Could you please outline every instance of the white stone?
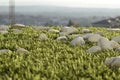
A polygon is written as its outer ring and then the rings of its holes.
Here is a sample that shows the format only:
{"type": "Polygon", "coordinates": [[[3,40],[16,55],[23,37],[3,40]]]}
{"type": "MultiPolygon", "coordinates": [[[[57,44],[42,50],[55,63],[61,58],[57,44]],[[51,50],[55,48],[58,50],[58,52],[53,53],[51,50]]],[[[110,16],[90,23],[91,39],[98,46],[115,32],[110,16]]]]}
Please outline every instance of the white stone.
{"type": "Polygon", "coordinates": [[[111,43],[107,38],[101,37],[103,38],[100,38],[98,42],[98,46],[100,46],[102,50],[113,49],[111,45],[111,43]]]}
{"type": "Polygon", "coordinates": [[[76,46],[80,46],[85,45],[85,42],[83,38],[82,37],[78,37],[74,39],[70,42],[71,45],[76,46]]]}
{"type": "Polygon", "coordinates": [[[1,51],[0,49],[0,54],[4,54],[10,52],[10,50],[6,49],[2,49],[1,51]]]}
{"type": "Polygon", "coordinates": [[[116,57],[107,58],[105,61],[105,64],[109,67],[120,67],[120,56],[118,56],[116,57]]]}
{"type": "Polygon", "coordinates": [[[111,39],[114,41],[119,42],[120,42],[120,36],[118,36],[111,39]]]}
{"type": "Polygon", "coordinates": [[[59,33],[61,31],[53,29],[50,29],[47,31],[52,32],[59,33]]]}
{"type": "Polygon", "coordinates": [[[82,31],[80,32],[85,33],[89,33],[91,31],[88,29],[82,29],[82,31]]]}
{"type": "Polygon", "coordinates": [[[92,53],[96,53],[102,50],[101,49],[99,46],[94,46],[90,48],[87,50],[87,52],[92,53]]]}
{"type": "Polygon", "coordinates": [[[98,34],[94,34],[88,37],[88,41],[93,42],[98,42],[98,41],[102,36],[98,34]]]}
{"type": "Polygon", "coordinates": [[[72,34],[78,32],[78,30],[76,28],[72,27],[62,27],[61,30],[61,32],[64,32],[68,34],[72,34]]]}
{"type": "Polygon", "coordinates": [[[16,52],[19,53],[25,53],[25,54],[29,52],[29,51],[23,48],[18,48],[16,52]]]}
{"type": "Polygon", "coordinates": [[[40,40],[44,40],[48,39],[48,36],[46,34],[42,33],[41,33],[39,37],[40,40]]]}
{"type": "Polygon", "coordinates": [[[14,24],[12,27],[12,28],[17,29],[21,28],[25,28],[26,26],[22,24],[14,24]]]}
{"type": "Polygon", "coordinates": [[[67,37],[65,36],[60,36],[62,37],[58,37],[57,40],[67,40],[67,37]]]}
{"type": "Polygon", "coordinates": [[[115,31],[120,31],[120,29],[118,28],[108,28],[107,31],[112,31],[117,32],[115,31]]]}

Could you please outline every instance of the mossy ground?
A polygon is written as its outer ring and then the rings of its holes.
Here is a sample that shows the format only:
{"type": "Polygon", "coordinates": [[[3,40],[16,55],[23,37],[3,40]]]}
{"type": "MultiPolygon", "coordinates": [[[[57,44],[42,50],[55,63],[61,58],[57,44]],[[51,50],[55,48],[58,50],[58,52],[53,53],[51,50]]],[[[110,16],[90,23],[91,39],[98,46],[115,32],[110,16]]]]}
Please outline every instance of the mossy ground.
{"type": "MultiPolygon", "coordinates": [[[[90,54],[85,51],[96,43],[89,43],[88,41],[86,45],[81,47],[77,46],[72,46],[68,43],[73,39],[69,39],[66,41],[58,41],[55,39],[61,35],[58,34],[53,32],[49,32],[44,30],[36,30],[31,27],[27,27],[27,28],[22,29],[23,33],[16,34],[12,32],[11,33],[10,29],[8,34],[0,34],[0,49],[10,49],[12,52],[0,55],[0,79],[3,80],[119,80],[120,78],[120,69],[118,68],[113,68],[111,69],[107,67],[104,63],[105,59],[109,57],[119,56],[120,54],[119,52],[113,51],[112,50],[102,51],[93,55],[90,54]],[[27,49],[29,52],[29,54],[20,54],[16,53],[16,48],[21,47],[27,49]],[[48,35],[48,39],[46,40],[39,40],[38,38],[40,33],[44,33],[48,35]]],[[[111,39],[112,37],[120,35],[120,32],[109,32],[104,28],[95,28],[89,27],[90,31],[95,32],[103,32],[105,37],[111,39]]],[[[79,30],[78,34],[82,34],[80,32],[84,27],[80,28],[77,29],[79,30]]],[[[59,30],[61,28],[57,27],[52,27],[59,30]]]]}

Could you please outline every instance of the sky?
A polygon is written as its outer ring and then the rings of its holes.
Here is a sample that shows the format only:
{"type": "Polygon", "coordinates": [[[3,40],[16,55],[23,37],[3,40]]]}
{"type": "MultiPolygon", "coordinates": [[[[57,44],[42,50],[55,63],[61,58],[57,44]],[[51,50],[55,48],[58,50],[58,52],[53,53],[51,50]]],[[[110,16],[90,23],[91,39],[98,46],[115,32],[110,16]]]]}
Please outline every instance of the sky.
{"type": "MultiPolygon", "coordinates": [[[[52,6],[56,6],[71,7],[77,7],[92,8],[120,8],[120,0],[15,0],[16,5],[43,5],[52,6]]],[[[9,0],[0,0],[0,5],[8,5],[9,4],[9,0]]]]}

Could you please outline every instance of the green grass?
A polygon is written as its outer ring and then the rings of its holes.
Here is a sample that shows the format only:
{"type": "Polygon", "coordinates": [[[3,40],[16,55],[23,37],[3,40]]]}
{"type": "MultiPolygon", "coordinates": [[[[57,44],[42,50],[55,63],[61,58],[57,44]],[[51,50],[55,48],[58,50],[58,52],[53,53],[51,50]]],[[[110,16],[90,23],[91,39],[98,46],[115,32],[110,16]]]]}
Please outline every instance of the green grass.
{"type": "MultiPolygon", "coordinates": [[[[68,43],[72,40],[70,39],[69,39],[66,41],[57,41],[56,38],[60,36],[60,35],[56,33],[50,32],[43,30],[35,30],[31,27],[26,27],[28,28],[22,29],[23,33],[18,34],[14,34],[14,33],[10,31],[8,34],[3,34],[5,35],[0,34],[0,49],[9,49],[13,52],[10,52],[5,54],[1,54],[0,57],[0,80],[119,80],[120,78],[120,69],[118,68],[113,68],[111,69],[105,66],[104,62],[107,57],[110,57],[119,56],[120,54],[119,52],[111,51],[113,50],[102,51],[96,54],[92,55],[89,54],[85,51],[92,46],[93,46],[93,43],[86,44],[86,45],[81,47],[77,46],[72,46],[68,43]],[[20,54],[16,53],[16,51],[18,47],[21,47],[27,49],[29,52],[29,54],[20,54]],[[48,35],[49,39],[47,40],[38,40],[38,37],[40,33],[44,33],[48,35]]],[[[93,32],[95,32],[100,31],[104,33],[105,37],[111,39],[112,37],[120,35],[120,32],[107,32],[105,28],[94,28],[90,27],[89,29],[93,32]]],[[[78,33],[80,34],[83,27],[78,29],[79,31],[78,33]]],[[[55,28],[58,29],[60,28],[55,28]]]]}

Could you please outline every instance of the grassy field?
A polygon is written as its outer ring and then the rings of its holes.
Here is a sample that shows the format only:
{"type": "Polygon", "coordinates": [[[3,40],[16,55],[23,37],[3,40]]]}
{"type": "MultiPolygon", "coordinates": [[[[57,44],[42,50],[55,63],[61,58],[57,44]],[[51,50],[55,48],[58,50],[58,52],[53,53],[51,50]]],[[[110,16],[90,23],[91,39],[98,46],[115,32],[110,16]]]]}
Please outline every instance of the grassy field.
{"type": "MultiPolygon", "coordinates": [[[[0,49],[7,49],[12,50],[9,52],[4,54],[0,54],[0,80],[119,80],[120,78],[120,69],[118,68],[113,68],[111,69],[107,67],[104,63],[105,59],[109,57],[119,56],[120,54],[119,52],[114,51],[110,50],[102,51],[98,53],[92,55],[88,53],[87,52],[86,50],[90,48],[92,46],[96,44],[97,43],[93,43],[87,42],[85,46],[72,46],[68,43],[74,38],[69,38],[68,40],[64,41],[58,41],[55,39],[61,35],[58,34],[53,32],[49,32],[45,30],[36,30],[31,27],[27,27],[27,28],[22,29],[23,33],[14,34],[10,29],[8,34],[0,34],[0,49]],[[27,54],[18,54],[16,51],[18,47],[24,48],[30,52],[27,54]],[[49,36],[47,40],[39,40],[38,38],[41,33],[44,33],[49,36]]],[[[91,32],[98,32],[100,31],[104,33],[104,36],[110,39],[113,37],[120,35],[120,32],[109,32],[104,28],[91,28],[93,27],[89,28],[91,32]]],[[[81,34],[81,31],[84,27],[80,28],[78,28],[79,32],[76,34],[81,34]]],[[[60,30],[60,28],[58,27],[52,27],[55,29],[60,30]]]]}

